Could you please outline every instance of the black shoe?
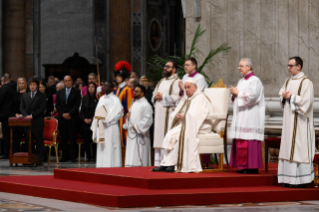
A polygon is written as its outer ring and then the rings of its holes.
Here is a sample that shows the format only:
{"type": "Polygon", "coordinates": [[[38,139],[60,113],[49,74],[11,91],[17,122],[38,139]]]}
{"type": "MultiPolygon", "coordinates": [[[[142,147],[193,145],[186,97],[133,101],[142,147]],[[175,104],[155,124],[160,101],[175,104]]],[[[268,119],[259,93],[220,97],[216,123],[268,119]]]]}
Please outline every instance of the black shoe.
{"type": "Polygon", "coordinates": [[[290,187],[290,184],[283,183],[282,186],[283,187],[290,187]]]}
{"type": "Polygon", "coordinates": [[[292,184],[288,187],[293,188],[307,188],[306,184],[296,184],[292,185],[292,184]]]}
{"type": "Polygon", "coordinates": [[[59,162],[69,162],[70,160],[66,158],[62,158],[59,162]]]}
{"type": "Polygon", "coordinates": [[[239,173],[243,173],[247,170],[245,169],[241,170],[238,170],[235,172],[239,173]]]}
{"type": "Polygon", "coordinates": [[[258,174],[258,169],[247,169],[245,170],[244,170],[243,174],[258,174]]]}
{"type": "Polygon", "coordinates": [[[158,166],[160,167],[156,167],[152,169],[152,171],[159,172],[165,172],[168,167],[166,166],[158,166]]]}
{"type": "Polygon", "coordinates": [[[1,154],[0,159],[9,159],[9,156],[7,155],[2,155],[1,154]]]}
{"type": "Polygon", "coordinates": [[[170,166],[166,168],[166,172],[175,172],[175,166],[170,166]]]}
{"type": "Polygon", "coordinates": [[[86,161],[87,162],[94,162],[94,160],[92,159],[87,158],[86,161]]]}
{"type": "Polygon", "coordinates": [[[77,161],[79,160],[74,159],[70,161],[73,163],[79,162],[77,161]]]}

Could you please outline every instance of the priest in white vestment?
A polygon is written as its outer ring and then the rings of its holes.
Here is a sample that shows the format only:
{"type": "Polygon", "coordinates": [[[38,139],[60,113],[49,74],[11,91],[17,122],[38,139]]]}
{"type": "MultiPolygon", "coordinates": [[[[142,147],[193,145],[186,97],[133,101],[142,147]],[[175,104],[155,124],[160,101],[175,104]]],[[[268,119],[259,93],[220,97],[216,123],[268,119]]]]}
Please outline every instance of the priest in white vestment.
{"type": "Polygon", "coordinates": [[[211,132],[212,126],[212,122],[208,119],[206,119],[212,111],[212,106],[208,97],[203,94],[199,88],[198,89],[195,82],[193,79],[189,79],[184,83],[186,94],[181,100],[179,104],[171,116],[171,128],[165,136],[162,147],[167,150],[159,167],[154,168],[153,171],[180,172],[198,172],[202,171],[199,153],[198,152],[198,145],[199,141],[198,134],[205,134],[211,132]]]}
{"type": "Polygon", "coordinates": [[[164,137],[168,130],[169,121],[169,117],[177,105],[180,98],[179,93],[179,89],[178,84],[180,80],[176,75],[177,65],[175,61],[170,61],[165,64],[163,74],[165,77],[160,80],[153,92],[152,101],[154,105],[155,114],[154,129],[154,145],[153,143],[154,151],[154,165],[156,166],[160,165],[160,161],[162,160],[165,150],[161,148],[164,137]]]}
{"type": "Polygon", "coordinates": [[[302,72],[303,62],[300,57],[291,57],[288,64],[288,69],[290,76],[285,82],[279,92],[279,94],[283,111],[283,122],[281,142],[279,157],[278,174],[278,183],[282,183],[284,187],[300,188],[305,187],[314,180],[314,173],[313,162],[315,151],[315,132],[313,122],[313,114],[314,92],[312,81],[302,72]]]}
{"type": "Polygon", "coordinates": [[[125,167],[146,166],[151,166],[151,158],[150,139],[150,135],[149,130],[153,122],[153,111],[152,107],[144,96],[145,92],[145,87],[141,85],[137,85],[134,90],[134,101],[129,110],[129,112],[126,117],[126,121],[123,127],[128,130],[125,161],[125,167]]]}
{"type": "Polygon", "coordinates": [[[238,69],[243,77],[237,84],[236,88],[230,86],[231,98],[231,104],[233,104],[233,116],[230,130],[229,137],[233,139],[230,160],[230,166],[240,169],[236,172],[247,174],[258,174],[258,169],[263,167],[262,158],[262,148],[261,143],[264,139],[265,106],[263,85],[258,77],[254,75],[252,61],[248,58],[244,58],[240,60],[238,69]]]}
{"type": "Polygon", "coordinates": [[[102,105],[106,109],[107,113],[106,117],[95,117],[92,124],[91,129],[93,133],[93,141],[97,142],[96,167],[122,167],[121,147],[121,143],[119,127],[118,122],[123,115],[123,107],[118,97],[113,94],[114,86],[112,82],[105,82],[103,89],[105,94],[99,100],[98,104],[96,108],[99,109],[102,105]],[[100,133],[96,131],[98,129],[95,125],[97,121],[102,119],[103,126],[101,130],[104,130],[104,139],[99,138],[100,133]]]}

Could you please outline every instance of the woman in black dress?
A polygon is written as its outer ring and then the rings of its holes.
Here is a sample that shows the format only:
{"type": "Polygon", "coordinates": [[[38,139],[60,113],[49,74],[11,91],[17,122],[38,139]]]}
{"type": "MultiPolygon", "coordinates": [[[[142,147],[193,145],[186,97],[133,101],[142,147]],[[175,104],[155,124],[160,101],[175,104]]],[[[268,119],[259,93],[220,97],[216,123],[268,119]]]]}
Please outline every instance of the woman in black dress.
{"type": "MultiPolygon", "coordinates": [[[[16,117],[22,117],[22,115],[20,111],[20,105],[22,97],[25,93],[29,91],[27,83],[25,78],[18,78],[17,83],[17,93],[14,99],[14,113],[16,117]]],[[[13,153],[18,152],[20,152],[20,143],[23,136],[25,139],[25,127],[14,127],[13,130],[13,143],[14,141],[13,149],[13,153]]]]}
{"type": "Polygon", "coordinates": [[[47,88],[46,82],[43,80],[41,80],[39,84],[39,91],[46,94],[47,98],[47,104],[46,106],[45,117],[51,117],[54,107],[53,102],[53,96],[47,88]]]}
{"type": "Polygon", "coordinates": [[[87,161],[89,162],[94,161],[93,155],[91,155],[91,148],[90,148],[92,141],[93,143],[92,136],[91,125],[95,112],[96,107],[98,103],[98,99],[96,95],[96,87],[95,83],[91,82],[88,85],[88,90],[87,95],[86,95],[82,98],[81,113],[81,118],[83,121],[83,129],[82,133],[84,141],[85,149],[87,156],[87,161]]]}

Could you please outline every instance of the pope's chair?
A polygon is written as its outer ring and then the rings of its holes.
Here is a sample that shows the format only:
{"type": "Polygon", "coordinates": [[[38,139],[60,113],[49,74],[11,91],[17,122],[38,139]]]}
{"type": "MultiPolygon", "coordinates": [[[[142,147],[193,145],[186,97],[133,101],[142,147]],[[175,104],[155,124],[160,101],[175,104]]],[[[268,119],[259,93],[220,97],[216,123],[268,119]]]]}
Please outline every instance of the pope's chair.
{"type": "MultiPolygon", "coordinates": [[[[227,157],[227,127],[228,109],[229,98],[230,94],[230,89],[223,87],[225,88],[209,88],[205,89],[204,93],[210,100],[213,108],[212,110],[213,112],[206,118],[212,121],[213,128],[211,133],[203,134],[198,134],[199,140],[198,150],[199,154],[219,154],[219,169],[203,169],[203,172],[210,172],[223,171],[223,165],[224,153],[227,157]]],[[[227,158],[226,156],[226,161],[228,165],[227,158]]]]}
{"type": "Polygon", "coordinates": [[[48,158],[48,164],[50,164],[51,148],[52,147],[56,148],[55,149],[56,158],[56,162],[59,163],[58,154],[58,146],[57,142],[58,130],[58,123],[57,119],[48,117],[44,118],[44,128],[43,135],[44,145],[45,147],[49,147],[48,158]]]}

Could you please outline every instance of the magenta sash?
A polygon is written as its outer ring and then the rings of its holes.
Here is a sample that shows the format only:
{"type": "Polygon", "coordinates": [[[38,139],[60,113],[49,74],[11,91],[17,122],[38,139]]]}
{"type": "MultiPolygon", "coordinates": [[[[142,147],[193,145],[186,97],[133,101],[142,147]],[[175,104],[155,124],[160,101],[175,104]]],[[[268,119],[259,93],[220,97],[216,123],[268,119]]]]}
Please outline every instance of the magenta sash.
{"type": "Polygon", "coordinates": [[[236,153],[236,157],[237,165],[246,165],[248,157],[248,141],[246,140],[236,139],[237,144],[236,147],[237,148],[236,153]]]}

